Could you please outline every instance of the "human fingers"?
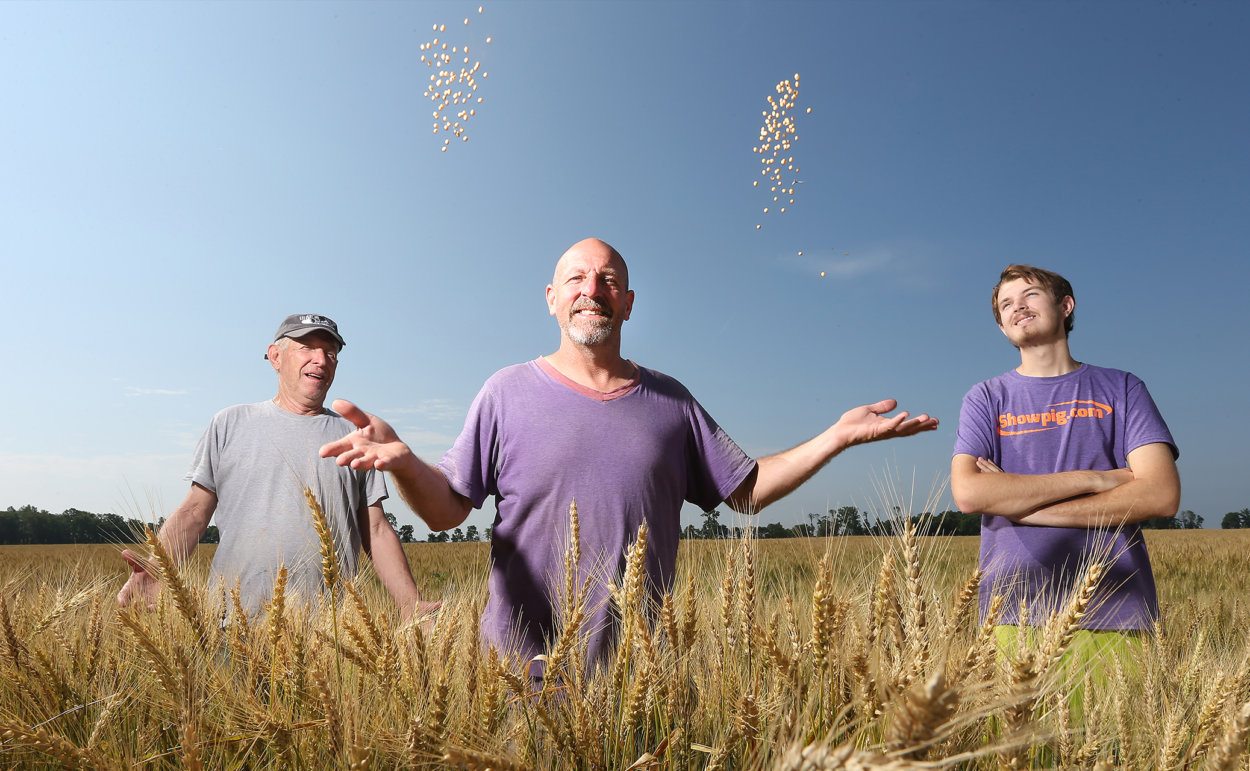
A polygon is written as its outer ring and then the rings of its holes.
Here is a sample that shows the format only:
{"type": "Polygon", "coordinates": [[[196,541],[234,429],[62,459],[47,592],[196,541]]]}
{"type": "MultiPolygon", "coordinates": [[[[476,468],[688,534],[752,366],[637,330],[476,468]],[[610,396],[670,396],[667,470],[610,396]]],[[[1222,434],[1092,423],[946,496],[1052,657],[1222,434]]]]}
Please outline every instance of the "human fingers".
{"type": "Polygon", "coordinates": [[[351,422],[359,428],[367,428],[370,424],[370,416],[353,403],[343,399],[335,399],[331,406],[332,410],[351,422]]]}
{"type": "Polygon", "coordinates": [[[938,420],[926,414],[922,414],[908,421],[907,430],[911,433],[918,433],[924,431],[935,430],[939,424],[938,420]]]}
{"type": "Polygon", "coordinates": [[[128,565],[131,569],[133,573],[148,573],[147,568],[143,560],[132,551],[128,549],[124,549],[121,553],[121,557],[128,565]]]}
{"type": "Polygon", "coordinates": [[[144,574],[137,571],[131,575],[117,595],[116,599],[119,607],[127,607],[135,600],[136,596],[140,596],[144,593],[142,589],[139,585],[140,577],[144,574]]]}
{"type": "Polygon", "coordinates": [[[354,446],[350,436],[323,445],[318,451],[319,457],[326,458],[331,457],[335,457],[339,466],[346,465],[352,459],[348,456],[354,451],[354,446]]]}
{"type": "Polygon", "coordinates": [[[883,415],[893,410],[897,407],[897,401],[891,398],[887,398],[870,405],[865,405],[869,411],[877,415],[883,415]]]}
{"type": "Polygon", "coordinates": [[[990,460],[985,458],[977,457],[977,463],[978,469],[983,472],[1000,472],[1003,470],[990,460]]]}

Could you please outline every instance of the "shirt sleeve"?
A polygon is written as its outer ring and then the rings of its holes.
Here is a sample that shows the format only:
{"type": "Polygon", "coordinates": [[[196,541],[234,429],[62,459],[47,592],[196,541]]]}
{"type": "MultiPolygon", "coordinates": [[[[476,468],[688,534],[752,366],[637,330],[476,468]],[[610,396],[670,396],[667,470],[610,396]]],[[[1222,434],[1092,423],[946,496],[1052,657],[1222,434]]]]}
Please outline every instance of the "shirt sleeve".
{"type": "Polygon", "coordinates": [[[223,416],[219,413],[212,419],[197,443],[190,468],[183,478],[187,481],[199,485],[217,495],[216,472],[220,449],[220,430],[223,416]]]}
{"type": "Polygon", "coordinates": [[[379,505],[390,496],[385,480],[385,474],[370,468],[365,474],[363,484],[365,494],[362,498],[365,502],[366,508],[379,505]]]}
{"type": "Polygon", "coordinates": [[[691,398],[689,412],[691,427],[691,461],[688,465],[687,494],[685,499],[707,511],[715,508],[737,489],[757,465],[715,421],[697,401],[691,398]]]}
{"type": "Polygon", "coordinates": [[[474,508],[480,508],[488,496],[495,493],[495,461],[498,449],[498,423],[495,418],[497,402],[489,381],[478,394],[471,406],[461,433],[451,449],[447,451],[435,467],[444,474],[452,490],[468,499],[474,508]]]}
{"type": "Polygon", "coordinates": [[[1126,455],[1136,449],[1150,443],[1165,443],[1171,448],[1174,459],[1179,459],[1179,450],[1163,418],[1143,381],[1130,373],[1127,386],[1128,400],[1128,409],[1126,413],[1126,432],[1125,451],[1126,455]]]}
{"type": "Polygon", "coordinates": [[[953,455],[965,454],[977,457],[983,457],[998,463],[995,436],[995,417],[985,384],[981,383],[969,390],[963,399],[959,418],[953,455]]]}

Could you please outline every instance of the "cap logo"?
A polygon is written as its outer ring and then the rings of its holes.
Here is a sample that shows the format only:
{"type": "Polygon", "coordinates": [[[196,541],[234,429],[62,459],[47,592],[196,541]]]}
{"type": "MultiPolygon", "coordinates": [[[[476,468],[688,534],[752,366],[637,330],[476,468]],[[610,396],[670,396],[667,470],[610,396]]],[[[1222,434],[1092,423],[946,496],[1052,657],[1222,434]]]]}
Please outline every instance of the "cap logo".
{"type": "Polygon", "coordinates": [[[300,317],[300,322],[304,324],[309,324],[321,326],[333,326],[333,323],[326,317],[318,315],[306,315],[300,317]]]}

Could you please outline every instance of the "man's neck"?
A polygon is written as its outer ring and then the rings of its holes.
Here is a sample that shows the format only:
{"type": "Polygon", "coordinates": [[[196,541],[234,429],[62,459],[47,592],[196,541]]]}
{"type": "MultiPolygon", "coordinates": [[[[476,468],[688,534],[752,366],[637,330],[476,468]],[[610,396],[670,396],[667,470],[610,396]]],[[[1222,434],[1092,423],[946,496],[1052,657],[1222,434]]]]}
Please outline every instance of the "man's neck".
{"type": "Polygon", "coordinates": [[[303,404],[293,399],[286,397],[280,392],[272,401],[277,406],[281,409],[290,413],[302,416],[313,416],[322,414],[324,411],[324,404],[311,405],[303,404]]]}
{"type": "Polygon", "coordinates": [[[1057,377],[1074,371],[1081,365],[1071,355],[1066,338],[1049,344],[1029,346],[1021,348],[1021,364],[1016,370],[1019,374],[1030,377],[1057,377]]]}
{"type": "Polygon", "coordinates": [[[634,364],[620,355],[619,346],[606,345],[596,346],[581,346],[565,339],[556,352],[546,357],[547,362],[563,375],[578,384],[596,391],[607,393],[622,387],[635,377],[637,369],[634,364]]]}

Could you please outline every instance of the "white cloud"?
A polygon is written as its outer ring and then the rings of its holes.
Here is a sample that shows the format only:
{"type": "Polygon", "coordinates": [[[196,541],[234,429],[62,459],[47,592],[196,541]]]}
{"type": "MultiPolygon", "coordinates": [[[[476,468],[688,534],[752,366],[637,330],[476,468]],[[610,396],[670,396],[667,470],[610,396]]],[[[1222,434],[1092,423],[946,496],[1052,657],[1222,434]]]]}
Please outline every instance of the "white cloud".
{"type": "Polygon", "coordinates": [[[189,393],[186,389],[179,390],[167,389],[141,388],[133,386],[126,386],[126,396],[149,396],[153,395],[160,396],[172,396],[185,395],[189,393]]]}

